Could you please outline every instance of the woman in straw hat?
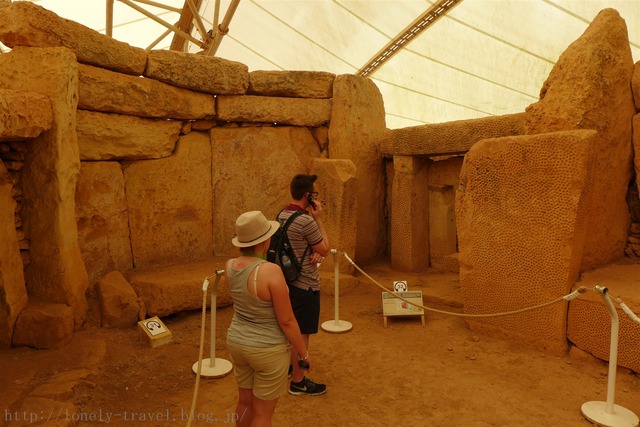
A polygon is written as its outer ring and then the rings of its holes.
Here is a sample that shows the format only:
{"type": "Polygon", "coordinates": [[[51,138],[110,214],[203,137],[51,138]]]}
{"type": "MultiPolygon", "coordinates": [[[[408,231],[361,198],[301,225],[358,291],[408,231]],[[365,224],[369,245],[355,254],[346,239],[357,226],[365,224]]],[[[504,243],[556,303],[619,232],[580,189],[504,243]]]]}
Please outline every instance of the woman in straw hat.
{"type": "Polygon", "coordinates": [[[236,234],[232,240],[233,245],[241,249],[242,256],[228,261],[225,272],[234,306],[234,315],[227,333],[227,343],[239,391],[239,398],[236,410],[238,427],[271,426],[271,420],[279,397],[287,386],[287,373],[290,361],[290,345],[298,354],[306,355],[301,361],[311,366],[311,361],[292,310],[285,279],[279,266],[265,260],[271,237],[281,225],[275,221],[268,221],[260,211],[242,213],[236,220],[236,234]]]}

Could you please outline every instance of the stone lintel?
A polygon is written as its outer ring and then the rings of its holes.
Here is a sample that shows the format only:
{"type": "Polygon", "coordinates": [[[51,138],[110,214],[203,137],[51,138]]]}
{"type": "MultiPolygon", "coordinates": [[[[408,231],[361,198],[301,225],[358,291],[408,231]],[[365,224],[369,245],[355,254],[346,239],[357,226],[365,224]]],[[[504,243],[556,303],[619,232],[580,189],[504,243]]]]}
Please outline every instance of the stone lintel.
{"type": "Polygon", "coordinates": [[[60,17],[56,14],[34,3],[21,1],[14,2],[9,6],[0,8],[0,41],[11,48],[16,46],[37,47],[65,47],[73,51],[79,62],[93,65],[137,76],[142,74],[146,65],[147,55],[144,49],[133,47],[126,43],[118,41],[76,22],[60,17]]]}
{"type": "Polygon", "coordinates": [[[141,117],[172,119],[187,119],[191,120],[211,118],[215,116],[215,101],[212,95],[175,87],[153,79],[136,77],[78,63],[78,108],[95,111],[131,115],[141,117]]]}
{"type": "Polygon", "coordinates": [[[488,117],[476,119],[462,120],[389,130],[385,134],[381,143],[381,150],[383,154],[388,156],[405,155],[425,155],[429,156],[463,154],[467,152],[473,144],[482,139],[498,137],[519,135],[523,134],[524,118],[524,113],[488,117]]]}
{"type": "Polygon", "coordinates": [[[260,70],[249,73],[250,80],[247,94],[253,95],[272,96],[281,97],[314,98],[331,98],[333,94],[333,82],[336,75],[328,72],[304,71],[267,71],[260,70]]]}
{"type": "Polygon", "coordinates": [[[145,76],[179,87],[202,92],[223,95],[240,95],[246,93],[249,83],[249,76],[248,67],[241,63],[217,57],[164,50],[154,50],[149,53],[145,76]]]}
{"type": "Polygon", "coordinates": [[[330,99],[310,99],[256,96],[219,96],[217,99],[218,119],[223,121],[273,123],[315,127],[323,125],[330,120],[332,103],[330,99]]]}

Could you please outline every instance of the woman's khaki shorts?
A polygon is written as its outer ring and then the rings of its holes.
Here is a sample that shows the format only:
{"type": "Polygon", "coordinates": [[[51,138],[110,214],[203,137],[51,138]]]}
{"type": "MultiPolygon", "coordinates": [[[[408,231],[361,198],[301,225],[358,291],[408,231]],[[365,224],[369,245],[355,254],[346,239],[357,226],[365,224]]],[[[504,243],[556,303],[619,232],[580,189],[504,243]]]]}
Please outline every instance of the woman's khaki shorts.
{"type": "Polygon", "coordinates": [[[227,341],[228,348],[236,379],[239,388],[252,389],[254,395],[263,400],[275,400],[286,390],[288,369],[290,362],[290,351],[288,343],[264,348],[247,346],[227,341]]]}

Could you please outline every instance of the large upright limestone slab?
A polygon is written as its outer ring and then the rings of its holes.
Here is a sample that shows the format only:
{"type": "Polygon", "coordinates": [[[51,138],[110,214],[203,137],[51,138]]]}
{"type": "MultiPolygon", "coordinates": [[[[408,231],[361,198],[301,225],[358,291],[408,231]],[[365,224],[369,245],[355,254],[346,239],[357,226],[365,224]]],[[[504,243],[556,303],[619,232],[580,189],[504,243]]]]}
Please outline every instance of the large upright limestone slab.
{"type": "Polygon", "coordinates": [[[15,140],[35,137],[51,127],[52,123],[52,117],[51,104],[48,98],[42,94],[11,90],[4,90],[0,89],[0,141],[5,140],[15,140]]]}
{"type": "Polygon", "coordinates": [[[224,256],[238,253],[231,243],[231,239],[235,231],[235,219],[245,211],[260,210],[269,218],[273,218],[291,199],[289,184],[295,174],[308,173],[314,158],[320,157],[320,150],[310,131],[301,127],[270,127],[214,128],[210,131],[212,144],[212,173],[214,232],[214,252],[216,256],[224,256]]]}
{"type": "Polygon", "coordinates": [[[633,129],[633,138],[634,160],[634,164],[636,176],[636,185],[639,191],[640,189],[640,114],[636,114],[633,119],[632,125],[633,129]]]}
{"type": "Polygon", "coordinates": [[[631,121],[635,111],[630,83],[633,71],[633,65],[625,22],[614,9],[606,9],[600,12],[581,37],[571,44],[561,56],[551,72],[541,91],[541,100],[526,109],[525,134],[532,134],[575,129],[594,129],[598,131],[594,168],[594,178],[589,189],[589,223],[582,270],[588,270],[605,264],[624,255],[624,251],[630,219],[626,196],[631,176],[631,121]]]}
{"type": "Polygon", "coordinates": [[[190,119],[195,120],[215,117],[215,101],[212,95],[192,91],[168,85],[153,79],[130,76],[82,64],[78,64],[79,80],[78,89],[79,95],[78,108],[88,110],[110,113],[115,113],[143,117],[169,119],[190,119]]]}
{"type": "MultiPolygon", "coordinates": [[[[477,314],[509,312],[547,302],[568,294],[579,276],[587,224],[587,194],[591,179],[593,155],[598,136],[594,130],[581,130],[482,140],[473,146],[465,158],[456,200],[459,247],[460,281],[465,312],[477,314]]],[[[500,333],[530,345],[559,353],[566,350],[567,305],[563,303],[510,316],[467,319],[471,329],[500,333]]]]}
{"type": "Polygon", "coordinates": [[[224,59],[218,57],[166,50],[154,50],[149,53],[144,75],[174,86],[207,93],[225,95],[240,95],[246,93],[249,83],[248,67],[241,63],[224,59]]]}
{"type": "Polygon", "coordinates": [[[392,202],[390,223],[391,253],[391,264],[393,269],[404,271],[421,271],[428,267],[430,262],[429,239],[429,210],[428,173],[431,160],[415,156],[394,156],[393,163],[394,172],[393,177],[392,202]]]}
{"type": "MultiPolygon", "coordinates": [[[[26,280],[29,296],[52,303],[66,304],[71,307],[76,328],[83,322],[87,307],[85,295],[88,285],[88,279],[78,244],[75,211],[75,190],[80,163],[75,130],[76,120],[76,105],[78,97],[77,63],[74,54],[66,48],[31,48],[17,47],[9,53],[0,55],[0,80],[2,84],[16,90],[27,90],[40,93],[50,98],[53,111],[53,124],[51,128],[29,143],[22,171],[22,185],[23,195],[21,216],[26,237],[30,242],[29,253],[31,261],[26,268],[26,280]]],[[[44,334],[50,325],[42,324],[44,334]]]]}
{"type": "Polygon", "coordinates": [[[135,268],[144,268],[204,259],[212,257],[211,146],[207,133],[192,132],[180,138],[175,155],[164,159],[135,161],[123,163],[131,236],[131,242],[135,268]]]}
{"type": "Polygon", "coordinates": [[[79,62],[93,65],[132,75],[141,75],[145,68],[147,55],[144,49],[133,47],[126,43],[118,41],[76,22],[62,18],[50,11],[32,2],[16,1],[9,6],[0,8],[0,41],[11,48],[18,46],[33,47],[65,47],[71,50],[76,56],[79,62]]]}
{"type": "Polygon", "coordinates": [[[429,239],[430,255],[431,259],[444,257],[452,254],[457,251],[455,212],[455,189],[450,185],[429,184],[429,239]]]}
{"type": "Polygon", "coordinates": [[[640,60],[634,64],[631,85],[632,91],[634,99],[634,104],[637,110],[640,110],[640,60]]]}
{"type": "MultiPolygon", "coordinates": [[[[356,248],[356,236],[354,232],[360,219],[358,213],[357,200],[358,182],[356,177],[357,173],[356,167],[351,160],[333,159],[324,159],[320,158],[313,160],[310,174],[317,174],[316,188],[319,192],[319,199],[322,203],[323,213],[322,220],[331,248],[347,254],[351,257],[354,253],[356,248]]],[[[340,272],[345,273],[353,273],[353,266],[339,255],[325,257],[320,269],[324,271],[334,271],[334,258],[338,260],[340,272]]]]}
{"type": "Polygon", "coordinates": [[[76,205],[76,214],[78,226],[78,239],[82,255],[92,287],[105,274],[113,270],[124,271],[131,269],[133,265],[129,229],[129,222],[125,190],[124,175],[118,162],[82,162],[75,195],[76,205]]]}
{"type": "Polygon", "coordinates": [[[12,180],[4,164],[0,160],[0,348],[10,347],[15,322],[19,313],[27,306],[28,298],[23,273],[23,264],[21,260],[14,219],[16,203],[12,196],[12,180]]]}
{"type": "Polygon", "coordinates": [[[83,110],[78,110],[76,130],[81,160],[136,160],[162,158],[170,156],[174,150],[183,125],[182,121],[146,119],[137,117],[117,114],[108,114],[83,110]]]}
{"type": "Polygon", "coordinates": [[[329,159],[351,159],[357,167],[358,189],[358,211],[367,213],[359,218],[357,229],[357,243],[354,261],[363,263],[376,259],[387,251],[387,219],[384,212],[385,188],[384,178],[385,170],[379,144],[386,129],[383,100],[378,88],[370,79],[349,75],[336,76],[333,87],[333,106],[329,131],[329,159]]]}

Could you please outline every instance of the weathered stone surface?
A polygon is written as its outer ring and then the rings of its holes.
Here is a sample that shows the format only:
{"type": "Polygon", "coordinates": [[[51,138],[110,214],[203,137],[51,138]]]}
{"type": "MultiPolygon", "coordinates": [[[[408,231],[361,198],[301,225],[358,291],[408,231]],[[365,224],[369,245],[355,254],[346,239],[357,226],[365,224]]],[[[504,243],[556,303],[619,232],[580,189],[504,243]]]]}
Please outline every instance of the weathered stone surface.
{"type": "Polygon", "coordinates": [[[124,164],[125,184],[131,234],[131,241],[135,268],[141,268],[199,260],[213,256],[212,239],[211,144],[207,134],[193,132],[180,138],[175,155],[165,159],[128,162],[124,164]]]}
{"type": "Polygon", "coordinates": [[[28,298],[24,280],[23,269],[14,222],[14,214],[16,203],[12,196],[12,186],[11,179],[5,166],[0,160],[0,348],[10,347],[15,322],[18,315],[27,304],[28,298]]]}
{"type": "Polygon", "coordinates": [[[0,89],[0,141],[5,140],[12,140],[35,137],[51,127],[52,123],[52,118],[51,103],[46,96],[36,93],[0,89]]]}
{"type": "Polygon", "coordinates": [[[428,185],[429,191],[429,252],[432,259],[446,256],[451,254],[457,252],[457,240],[455,216],[455,190],[453,186],[449,185],[430,184],[428,185]]]}
{"type": "Polygon", "coordinates": [[[34,3],[21,1],[0,9],[0,41],[11,48],[18,46],[33,47],[65,47],[73,51],[79,62],[97,66],[128,74],[141,75],[145,68],[147,55],[144,49],[133,47],[123,42],[118,41],[76,22],[62,18],[50,11],[34,3]]]}
{"type": "Polygon", "coordinates": [[[75,330],[74,325],[74,316],[71,307],[63,304],[36,302],[29,301],[28,305],[20,313],[15,324],[13,339],[13,345],[18,346],[26,346],[44,349],[63,347],[71,341],[75,330]]]}
{"type": "MultiPolygon", "coordinates": [[[[74,390],[81,382],[92,374],[91,370],[85,368],[81,368],[68,371],[64,371],[54,375],[45,382],[34,389],[30,394],[31,397],[42,397],[56,400],[65,401],[73,400],[74,390]]],[[[60,417],[61,419],[66,418],[66,413],[64,417],[60,417]]]]}
{"type": "MultiPolygon", "coordinates": [[[[210,283],[208,292],[213,292],[213,287],[215,283],[215,272],[220,269],[225,269],[228,257],[212,257],[195,262],[192,262],[152,269],[143,269],[126,272],[125,276],[146,308],[148,316],[163,316],[187,310],[201,309],[203,299],[202,288],[205,278],[210,277],[210,283]]],[[[216,307],[223,307],[233,304],[228,292],[228,284],[222,276],[217,286],[216,299],[216,307]]],[[[207,296],[206,301],[208,308],[211,304],[211,298],[207,296]]]]}
{"type": "Polygon", "coordinates": [[[426,189],[428,185],[428,174],[430,161],[424,157],[410,156],[393,156],[393,180],[391,222],[390,228],[391,264],[393,269],[404,271],[421,271],[428,267],[430,258],[429,247],[429,195],[426,189]]]}
{"type": "Polygon", "coordinates": [[[79,78],[78,89],[79,95],[78,108],[88,110],[137,116],[142,117],[172,119],[200,119],[215,117],[215,103],[213,95],[205,94],[171,86],[153,79],[130,76],[78,63],[79,78]]]}
{"type": "Polygon", "coordinates": [[[313,135],[317,142],[323,155],[326,156],[328,155],[329,141],[328,127],[324,126],[319,127],[311,129],[313,135]]]}
{"type": "Polygon", "coordinates": [[[218,256],[237,254],[237,250],[231,243],[232,236],[235,232],[235,223],[237,216],[246,211],[261,210],[267,218],[273,218],[290,200],[289,184],[294,175],[300,173],[308,173],[313,158],[319,157],[320,151],[311,133],[304,127],[271,127],[215,128],[210,131],[212,144],[212,172],[214,224],[213,228],[214,253],[218,256]]]}
{"type": "Polygon", "coordinates": [[[605,9],[599,13],[581,37],[569,46],[556,63],[541,91],[541,100],[526,109],[525,134],[532,134],[575,129],[596,129],[600,136],[595,148],[594,178],[589,190],[589,223],[582,270],[589,270],[623,256],[630,219],[626,196],[632,170],[631,123],[635,110],[630,83],[633,71],[633,65],[625,22],[614,9],[605,9]]]}
{"type": "Polygon", "coordinates": [[[433,163],[429,166],[429,184],[442,185],[451,185],[454,189],[454,191],[457,190],[459,183],[459,177],[464,158],[463,156],[456,156],[438,160],[434,159],[433,163]]]}
{"type": "MultiPolygon", "coordinates": [[[[200,121],[189,122],[190,126],[190,130],[197,131],[207,131],[216,126],[217,122],[214,120],[198,120],[200,121]]],[[[187,133],[189,132],[185,132],[183,133],[187,133]]]]}
{"type": "Polygon", "coordinates": [[[108,114],[82,110],[78,110],[76,130],[81,160],[136,160],[161,158],[170,156],[173,152],[182,127],[182,121],[142,119],[137,117],[114,114],[108,114]]]}
{"type": "Polygon", "coordinates": [[[137,323],[139,310],[138,297],[133,289],[121,272],[117,271],[113,271],[108,273],[98,281],[98,292],[100,301],[101,315],[101,326],[109,328],[124,328],[133,326],[137,323]]]}
{"type": "Polygon", "coordinates": [[[76,205],[76,216],[78,227],[78,240],[80,248],[92,288],[103,275],[114,270],[124,271],[133,268],[133,260],[129,232],[129,222],[125,191],[124,175],[118,162],[82,162],[75,195],[76,205]]]}
{"type": "Polygon", "coordinates": [[[640,110],[640,60],[634,64],[631,86],[632,84],[632,91],[634,99],[634,103],[637,110],[640,110]]]}
{"type": "Polygon", "coordinates": [[[241,63],[213,56],[192,54],[184,52],[165,50],[154,50],[149,52],[145,76],[179,87],[201,92],[224,95],[241,95],[246,93],[249,83],[249,76],[248,67],[241,63]]]}
{"type": "MultiPolygon", "coordinates": [[[[587,194],[592,175],[593,149],[599,135],[594,130],[578,130],[482,140],[473,146],[465,158],[456,199],[461,289],[465,313],[498,313],[529,307],[567,295],[579,276],[587,224],[587,194]]],[[[567,304],[557,304],[517,315],[471,319],[466,320],[472,329],[498,333],[527,344],[559,353],[567,350],[566,332],[567,304]]]]}
{"type": "Polygon", "coordinates": [[[331,99],[319,99],[281,98],[257,96],[218,96],[217,101],[218,119],[223,121],[242,122],[272,123],[302,126],[320,126],[331,120],[331,99]]]}
{"type": "Polygon", "coordinates": [[[632,135],[633,135],[634,162],[637,189],[640,189],[640,113],[634,116],[632,123],[633,129],[632,135]]]}
{"type": "Polygon", "coordinates": [[[386,155],[448,155],[465,153],[478,141],[482,139],[523,134],[523,130],[525,115],[521,113],[511,115],[497,116],[430,124],[399,129],[392,129],[385,132],[381,145],[381,152],[386,155]]]}
{"type": "Polygon", "coordinates": [[[362,263],[375,259],[387,251],[387,221],[384,211],[385,190],[384,179],[384,167],[380,150],[380,142],[386,129],[383,99],[377,87],[370,79],[349,75],[336,76],[333,87],[333,107],[329,131],[330,149],[330,159],[350,159],[356,164],[358,183],[358,211],[368,213],[359,217],[357,232],[357,250],[354,261],[362,263]]]}
{"type": "MultiPolygon", "coordinates": [[[[337,249],[348,254],[354,254],[356,247],[356,237],[353,231],[357,226],[359,219],[357,203],[358,183],[356,176],[357,172],[356,168],[352,161],[345,159],[314,159],[309,173],[317,175],[316,188],[319,192],[323,208],[323,215],[322,219],[331,248],[337,249]]],[[[326,256],[320,268],[325,271],[334,271],[334,256],[326,256]]],[[[340,258],[339,262],[340,272],[347,273],[353,273],[353,266],[340,258]]]]}
{"type": "Polygon", "coordinates": [[[26,281],[29,297],[49,302],[66,304],[72,307],[76,327],[82,324],[87,307],[85,294],[88,286],[88,279],[77,241],[77,227],[75,215],[75,189],[80,164],[75,130],[77,93],[77,63],[72,52],[65,48],[34,48],[16,47],[9,53],[0,55],[0,79],[6,87],[16,90],[26,90],[43,94],[51,100],[53,115],[53,127],[31,141],[25,155],[22,179],[23,203],[20,212],[29,246],[30,263],[26,267],[26,281]]]}
{"type": "Polygon", "coordinates": [[[333,82],[336,76],[334,74],[326,72],[304,71],[265,71],[260,70],[249,73],[249,83],[248,94],[265,96],[286,97],[311,98],[331,98],[333,93],[333,82]]]}

